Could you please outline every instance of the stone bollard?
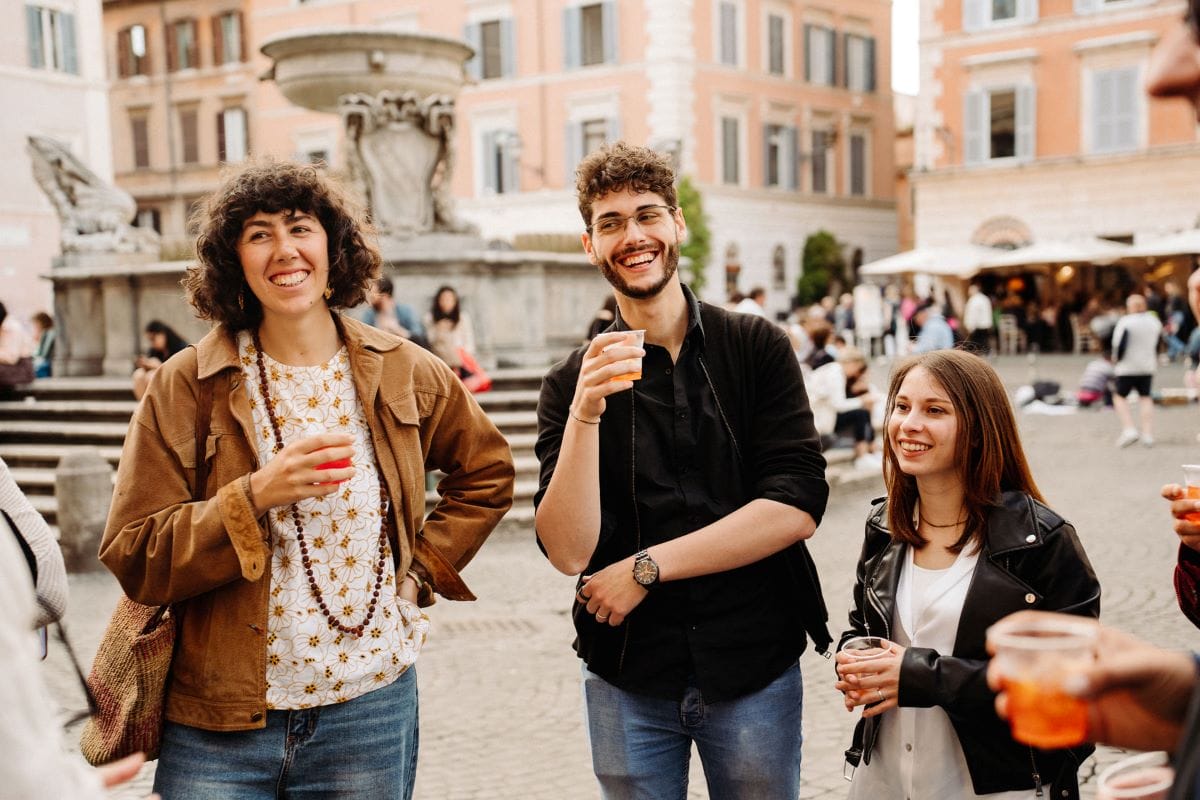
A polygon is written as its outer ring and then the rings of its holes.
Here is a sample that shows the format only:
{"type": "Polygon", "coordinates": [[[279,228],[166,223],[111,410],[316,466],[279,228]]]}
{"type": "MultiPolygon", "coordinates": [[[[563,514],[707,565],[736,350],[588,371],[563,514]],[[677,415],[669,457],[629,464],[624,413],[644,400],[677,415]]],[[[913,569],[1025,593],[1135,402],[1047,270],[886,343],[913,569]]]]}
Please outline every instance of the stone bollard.
{"type": "Polygon", "coordinates": [[[56,470],[57,523],[60,530],[60,544],[68,572],[83,572],[101,569],[98,552],[113,493],[113,469],[95,448],[86,448],[66,455],[61,459],[56,470]]]}

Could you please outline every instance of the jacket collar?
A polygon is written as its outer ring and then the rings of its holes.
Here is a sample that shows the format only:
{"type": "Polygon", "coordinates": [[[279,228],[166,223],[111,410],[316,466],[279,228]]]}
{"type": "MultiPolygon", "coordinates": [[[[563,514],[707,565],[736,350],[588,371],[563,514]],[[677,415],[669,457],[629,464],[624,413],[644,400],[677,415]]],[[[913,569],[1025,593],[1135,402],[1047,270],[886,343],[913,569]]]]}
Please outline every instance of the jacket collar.
{"type": "MultiPolygon", "coordinates": [[[[1014,551],[1037,547],[1042,544],[1046,533],[1046,525],[1039,517],[1033,499],[1020,491],[1006,491],[999,494],[991,506],[987,516],[987,530],[984,550],[992,557],[1014,551]]],[[[877,502],[870,518],[871,523],[890,536],[885,502],[877,502]]]]}
{"type": "MultiPolygon", "coordinates": [[[[217,325],[196,344],[199,379],[205,379],[225,369],[240,367],[237,344],[237,333],[224,325],[217,325]]],[[[364,350],[383,354],[402,345],[402,340],[357,320],[338,313],[332,313],[341,338],[346,345],[353,358],[357,352],[364,350]]]]}

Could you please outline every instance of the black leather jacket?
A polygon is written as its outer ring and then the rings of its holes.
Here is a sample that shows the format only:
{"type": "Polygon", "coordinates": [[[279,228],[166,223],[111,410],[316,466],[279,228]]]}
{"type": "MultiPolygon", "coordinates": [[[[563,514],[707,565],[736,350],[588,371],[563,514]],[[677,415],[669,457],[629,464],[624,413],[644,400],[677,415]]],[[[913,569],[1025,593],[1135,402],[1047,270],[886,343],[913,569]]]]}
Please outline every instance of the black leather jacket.
{"type": "MultiPolygon", "coordinates": [[[[1077,768],[1094,748],[1089,745],[1065,750],[1042,750],[1017,743],[1010,737],[1008,725],[994,711],[994,694],[986,685],[985,631],[990,624],[1020,609],[1039,609],[1099,617],[1101,588],[1073,527],[1045,505],[1020,492],[1004,492],[987,517],[985,541],[963,607],[952,654],[942,655],[929,648],[908,647],[902,662],[898,697],[900,706],[944,708],[960,741],[976,795],[1034,788],[1040,797],[1042,784],[1052,784],[1055,798],[1079,798],[1077,768]]],[[[892,539],[887,524],[886,500],[876,501],[867,520],[864,545],[858,564],[850,626],[840,640],[865,634],[892,638],[897,588],[907,545],[892,539]]],[[[846,760],[856,766],[860,759],[868,765],[878,731],[878,717],[860,721],[846,760]]]]}

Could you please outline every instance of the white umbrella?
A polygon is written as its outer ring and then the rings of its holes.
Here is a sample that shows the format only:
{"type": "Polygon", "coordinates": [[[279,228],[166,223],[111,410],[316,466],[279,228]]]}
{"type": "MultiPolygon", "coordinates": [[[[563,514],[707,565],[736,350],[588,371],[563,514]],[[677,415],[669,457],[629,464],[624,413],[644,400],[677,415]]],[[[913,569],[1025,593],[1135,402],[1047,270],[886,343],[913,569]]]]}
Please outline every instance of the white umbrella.
{"type": "Polygon", "coordinates": [[[1127,252],[1128,256],[1145,258],[1154,257],[1164,257],[1187,254],[1200,254],[1200,229],[1190,229],[1165,236],[1144,240],[1139,239],[1127,252]]]}
{"type": "Polygon", "coordinates": [[[983,268],[988,269],[1017,266],[1049,264],[1090,263],[1108,264],[1130,255],[1130,246],[1094,237],[1077,237],[1058,240],[1053,239],[1043,240],[1010,251],[993,251],[993,255],[985,261],[983,268]]]}
{"type": "Polygon", "coordinates": [[[988,257],[996,252],[993,248],[970,244],[962,245],[919,247],[862,265],[858,271],[863,275],[888,275],[906,273],[923,273],[942,276],[969,277],[977,272],[988,257]]]}

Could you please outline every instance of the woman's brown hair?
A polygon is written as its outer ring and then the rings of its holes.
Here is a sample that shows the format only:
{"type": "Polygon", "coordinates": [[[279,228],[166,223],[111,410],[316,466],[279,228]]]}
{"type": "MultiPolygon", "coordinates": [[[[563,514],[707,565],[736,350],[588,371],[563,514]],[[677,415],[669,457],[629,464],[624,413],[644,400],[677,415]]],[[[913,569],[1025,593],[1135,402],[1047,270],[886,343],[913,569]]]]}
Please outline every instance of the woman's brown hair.
{"type": "MultiPolygon", "coordinates": [[[[971,541],[982,542],[987,513],[1002,491],[1022,491],[1038,500],[1044,501],[1032,477],[1021,443],[1013,410],[999,376],[985,360],[974,354],[958,350],[938,350],[903,360],[894,370],[889,385],[886,413],[890,420],[903,381],[912,370],[919,367],[925,369],[946,394],[952,405],[958,424],[955,459],[962,479],[967,520],[963,533],[949,550],[958,553],[971,541]]],[[[915,479],[901,471],[890,437],[884,436],[884,475],[888,498],[888,522],[892,536],[917,548],[922,547],[928,542],[917,530],[913,520],[919,494],[915,479]]]]}
{"type": "Polygon", "coordinates": [[[382,258],[364,210],[332,179],[311,165],[266,158],[253,159],[227,176],[220,187],[201,202],[191,221],[199,232],[195,244],[198,264],[191,266],[182,282],[189,302],[200,318],[221,323],[234,331],[258,327],[262,319],[262,307],[245,282],[237,247],[245,221],[258,212],[273,214],[285,211],[301,211],[316,216],[326,233],[328,242],[330,307],[354,307],[365,301],[367,289],[380,271],[382,258]]]}

